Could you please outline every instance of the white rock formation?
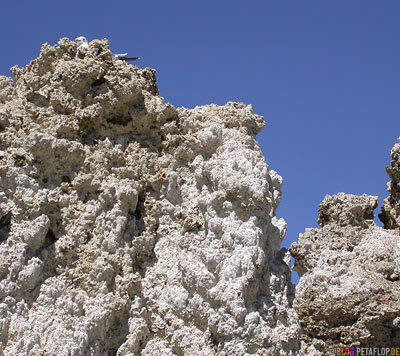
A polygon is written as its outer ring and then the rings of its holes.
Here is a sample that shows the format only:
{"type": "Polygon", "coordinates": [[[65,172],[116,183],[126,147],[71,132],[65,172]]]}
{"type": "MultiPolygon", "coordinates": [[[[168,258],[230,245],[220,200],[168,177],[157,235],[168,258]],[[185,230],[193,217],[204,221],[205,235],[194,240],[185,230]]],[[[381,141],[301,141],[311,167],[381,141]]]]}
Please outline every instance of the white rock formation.
{"type": "Polygon", "coordinates": [[[12,68],[16,86],[10,78],[0,77],[0,348],[6,356],[76,356],[80,355],[157,356],[179,355],[198,356],[296,355],[299,348],[299,322],[292,305],[294,290],[291,284],[286,251],[278,250],[286,228],[284,221],[275,217],[281,194],[282,177],[267,167],[254,136],[264,128],[264,119],[253,114],[251,107],[231,102],[222,107],[211,105],[190,110],[173,108],[159,96],[154,71],[113,61],[106,41],[92,41],[83,59],[75,59],[77,45],[63,38],[55,47],[44,45],[39,56],[24,69],[12,68]]]}
{"type": "Polygon", "coordinates": [[[373,221],[373,211],[378,205],[378,197],[348,195],[341,193],[334,196],[326,196],[319,210],[319,223],[322,229],[306,229],[305,233],[300,235],[298,243],[292,244],[290,250],[295,260],[295,269],[301,277],[296,289],[295,308],[299,315],[302,328],[302,355],[326,355],[334,352],[337,347],[383,348],[397,347],[400,341],[400,232],[393,230],[386,230],[375,225],[373,221]]]}

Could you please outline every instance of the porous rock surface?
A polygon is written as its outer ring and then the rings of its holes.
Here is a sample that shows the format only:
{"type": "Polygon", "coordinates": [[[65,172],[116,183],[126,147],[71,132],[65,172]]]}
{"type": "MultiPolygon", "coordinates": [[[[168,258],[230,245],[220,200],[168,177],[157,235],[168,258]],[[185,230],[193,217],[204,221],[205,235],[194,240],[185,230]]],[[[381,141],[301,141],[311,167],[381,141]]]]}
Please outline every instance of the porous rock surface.
{"type": "Polygon", "coordinates": [[[296,289],[294,306],[299,315],[302,329],[302,355],[326,355],[337,347],[396,347],[400,341],[400,231],[386,230],[375,225],[373,211],[378,205],[378,198],[366,195],[357,196],[340,193],[333,196],[326,196],[319,209],[319,223],[322,229],[306,229],[305,233],[300,235],[298,243],[292,244],[290,251],[295,259],[295,269],[301,277],[296,289]]]}
{"type": "Polygon", "coordinates": [[[199,355],[295,355],[299,347],[299,322],[292,305],[294,290],[290,280],[287,250],[278,250],[286,228],[285,221],[274,216],[281,197],[282,178],[267,166],[254,137],[265,127],[263,118],[253,114],[251,107],[236,103],[198,107],[192,110],[174,108],[159,97],[154,70],[131,66],[121,61],[113,61],[106,40],[92,42],[80,58],[76,58],[76,44],[63,38],[56,46],[43,45],[40,56],[23,69],[12,67],[16,85],[11,78],[0,77],[0,353],[9,356],[141,355],[146,356],[199,355]]]}
{"type": "Polygon", "coordinates": [[[391,151],[391,167],[387,167],[386,170],[389,177],[390,181],[387,185],[390,196],[384,200],[381,212],[379,215],[380,220],[384,223],[384,227],[387,229],[400,229],[400,138],[398,143],[394,146],[391,151]]]}

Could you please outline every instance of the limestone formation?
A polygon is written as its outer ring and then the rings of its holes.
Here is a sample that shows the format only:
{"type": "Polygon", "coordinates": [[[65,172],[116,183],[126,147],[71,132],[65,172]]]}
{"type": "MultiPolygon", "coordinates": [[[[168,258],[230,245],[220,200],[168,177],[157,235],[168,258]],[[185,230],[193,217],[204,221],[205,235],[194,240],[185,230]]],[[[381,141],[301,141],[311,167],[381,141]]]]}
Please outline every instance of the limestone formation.
{"type": "Polygon", "coordinates": [[[292,244],[290,250],[295,260],[295,269],[301,277],[297,287],[294,305],[299,316],[302,328],[302,355],[326,355],[336,347],[389,347],[398,346],[400,339],[400,236],[398,231],[386,230],[376,226],[373,221],[373,211],[378,203],[377,197],[364,195],[360,197],[341,193],[334,196],[326,196],[319,209],[319,223],[322,229],[307,229],[305,233],[300,235],[299,242],[292,244]]]}
{"type": "Polygon", "coordinates": [[[379,217],[384,224],[384,227],[388,229],[400,229],[400,138],[398,143],[394,146],[391,151],[391,168],[387,167],[386,170],[389,176],[390,180],[388,184],[388,189],[390,196],[386,198],[382,207],[381,214],[380,212],[379,217]]]}
{"type": "MultiPolygon", "coordinates": [[[[279,250],[286,228],[285,222],[275,216],[281,196],[282,178],[267,166],[254,137],[265,127],[263,118],[254,114],[250,106],[231,102],[224,106],[210,105],[189,110],[165,104],[158,94],[155,73],[152,69],[141,69],[113,59],[106,40],[92,42],[81,58],[76,58],[76,44],[63,38],[56,46],[43,45],[40,56],[23,69],[12,67],[14,80],[0,76],[0,349],[6,356],[113,356],[164,356],[181,355],[196,356],[296,355],[299,348],[299,322],[292,305],[295,290],[291,284],[287,250],[279,250]]],[[[384,278],[394,278],[398,270],[387,270],[382,266],[384,283],[398,283],[384,278]]]]}

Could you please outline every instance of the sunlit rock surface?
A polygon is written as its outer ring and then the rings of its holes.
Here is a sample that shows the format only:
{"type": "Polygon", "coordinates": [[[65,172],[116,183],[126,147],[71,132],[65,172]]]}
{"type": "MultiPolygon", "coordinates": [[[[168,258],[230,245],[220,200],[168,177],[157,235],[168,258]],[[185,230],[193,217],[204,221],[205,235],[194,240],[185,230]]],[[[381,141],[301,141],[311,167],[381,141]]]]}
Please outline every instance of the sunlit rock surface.
{"type": "Polygon", "coordinates": [[[11,78],[0,77],[0,351],[9,356],[141,355],[146,356],[188,355],[193,356],[296,355],[300,346],[299,320],[292,306],[295,290],[290,282],[289,253],[279,248],[286,230],[286,222],[274,216],[281,197],[282,178],[267,166],[255,139],[264,126],[263,118],[252,113],[251,107],[238,103],[228,103],[224,106],[210,105],[189,110],[165,104],[159,95],[154,70],[135,67],[113,60],[106,40],[92,42],[86,52],[76,58],[76,44],[63,38],[56,46],[43,45],[40,56],[23,69],[12,68],[16,86],[11,78]]]}
{"type": "Polygon", "coordinates": [[[296,261],[294,268],[301,277],[296,289],[295,308],[298,313],[302,328],[302,355],[325,355],[333,351],[335,347],[396,347],[400,341],[400,234],[398,230],[386,230],[375,225],[373,211],[378,205],[377,197],[364,195],[356,196],[341,193],[334,196],[326,196],[320,207],[318,221],[322,229],[308,229],[300,235],[298,243],[292,244],[290,250],[296,261]]]}

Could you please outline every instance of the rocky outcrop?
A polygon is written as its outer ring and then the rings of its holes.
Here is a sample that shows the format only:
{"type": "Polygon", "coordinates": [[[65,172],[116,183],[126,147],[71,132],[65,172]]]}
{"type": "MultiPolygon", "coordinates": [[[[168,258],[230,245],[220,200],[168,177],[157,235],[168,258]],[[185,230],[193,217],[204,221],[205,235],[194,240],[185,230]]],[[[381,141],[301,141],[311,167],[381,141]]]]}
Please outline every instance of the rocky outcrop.
{"type": "Polygon", "coordinates": [[[7,356],[150,355],[205,355],[295,355],[299,347],[299,322],[292,305],[294,290],[290,280],[287,251],[279,250],[286,228],[285,221],[274,216],[281,197],[281,177],[267,167],[254,136],[264,128],[264,119],[252,113],[252,107],[237,103],[199,107],[192,110],[178,109],[164,103],[158,92],[154,70],[134,67],[113,59],[106,40],[92,42],[82,58],[76,58],[76,44],[63,38],[56,46],[43,45],[40,55],[24,69],[12,68],[16,86],[11,78],[0,77],[0,348],[7,356]]]}
{"type": "Polygon", "coordinates": [[[387,167],[386,170],[390,180],[388,184],[388,191],[390,194],[390,196],[384,200],[381,212],[379,215],[380,220],[384,223],[384,227],[387,229],[400,229],[400,143],[398,143],[391,149],[391,168],[387,167]]]}
{"type": "Polygon", "coordinates": [[[295,259],[295,269],[301,277],[296,289],[295,308],[299,315],[302,329],[302,355],[325,355],[336,347],[386,347],[397,346],[400,340],[400,235],[398,231],[386,230],[376,226],[373,221],[373,211],[378,205],[378,197],[348,195],[341,193],[334,196],[326,196],[320,207],[318,221],[322,229],[307,229],[305,233],[300,235],[298,243],[292,244],[290,251],[295,259]]]}

